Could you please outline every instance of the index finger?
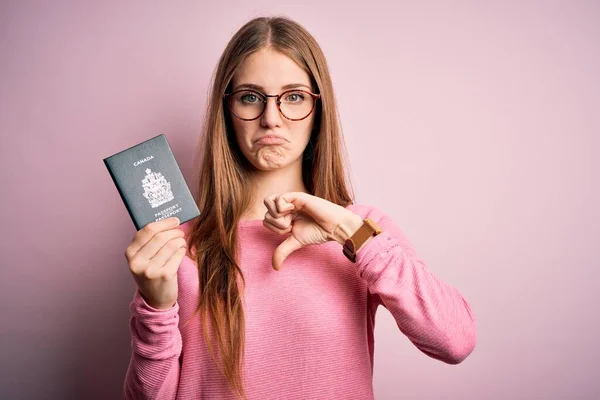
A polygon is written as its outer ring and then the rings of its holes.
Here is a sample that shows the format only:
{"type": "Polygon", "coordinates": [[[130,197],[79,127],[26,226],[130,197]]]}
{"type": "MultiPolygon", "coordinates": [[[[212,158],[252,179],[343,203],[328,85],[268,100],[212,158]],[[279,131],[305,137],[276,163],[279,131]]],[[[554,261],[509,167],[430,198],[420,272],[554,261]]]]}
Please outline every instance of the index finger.
{"type": "Polygon", "coordinates": [[[282,213],[290,211],[294,209],[294,204],[290,202],[287,202],[282,196],[278,196],[276,200],[277,209],[279,213],[282,213]]]}

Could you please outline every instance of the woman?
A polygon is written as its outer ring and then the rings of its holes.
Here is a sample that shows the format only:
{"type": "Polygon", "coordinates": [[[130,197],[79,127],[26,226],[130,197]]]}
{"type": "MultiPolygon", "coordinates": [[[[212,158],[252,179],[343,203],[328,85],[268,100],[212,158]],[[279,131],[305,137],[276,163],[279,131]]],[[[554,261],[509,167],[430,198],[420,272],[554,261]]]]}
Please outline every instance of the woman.
{"type": "Polygon", "coordinates": [[[124,386],[126,398],[187,399],[373,399],[372,383],[375,311],[380,304],[387,308],[396,319],[399,328],[423,353],[452,365],[461,362],[473,351],[476,339],[474,314],[459,292],[430,273],[395,223],[375,207],[353,204],[346,182],[342,159],[343,147],[331,80],[324,55],[313,37],[304,28],[287,18],[257,18],[244,25],[231,39],[218,63],[206,118],[197,200],[202,216],[180,226],[176,217],[150,224],[138,231],[125,253],[138,288],[131,304],[132,356],[124,386]]]}

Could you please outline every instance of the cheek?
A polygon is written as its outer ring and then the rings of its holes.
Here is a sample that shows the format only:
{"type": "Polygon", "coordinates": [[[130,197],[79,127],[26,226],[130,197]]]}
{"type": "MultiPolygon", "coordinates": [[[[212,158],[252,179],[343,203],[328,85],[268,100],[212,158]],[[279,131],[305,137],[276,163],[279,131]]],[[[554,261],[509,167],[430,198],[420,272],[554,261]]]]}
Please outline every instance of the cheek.
{"type": "Polygon", "coordinates": [[[249,142],[248,138],[251,136],[252,129],[251,122],[247,122],[236,120],[232,123],[235,134],[236,140],[240,149],[245,150],[248,148],[249,142]]]}
{"type": "Polygon", "coordinates": [[[297,126],[297,131],[296,129],[295,135],[302,143],[307,144],[309,141],[312,133],[313,125],[312,121],[307,121],[307,122],[297,126]]]}

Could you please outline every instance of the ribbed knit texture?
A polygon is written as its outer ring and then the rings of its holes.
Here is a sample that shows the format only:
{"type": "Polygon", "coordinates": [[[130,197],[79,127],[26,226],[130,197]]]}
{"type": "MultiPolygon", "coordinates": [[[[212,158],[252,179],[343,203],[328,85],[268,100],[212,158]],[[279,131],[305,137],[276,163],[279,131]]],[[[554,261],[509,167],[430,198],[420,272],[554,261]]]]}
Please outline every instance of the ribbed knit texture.
{"type": "MultiPolygon", "coordinates": [[[[456,289],[435,276],[418,257],[413,248],[396,224],[378,209],[368,206],[352,205],[347,208],[364,218],[372,218],[385,232],[373,238],[359,251],[356,264],[346,260],[339,243],[333,242],[303,248],[291,254],[277,272],[271,266],[272,253],[285,238],[264,228],[261,221],[242,221],[239,230],[241,267],[246,280],[243,302],[246,319],[245,384],[248,400],[373,399],[374,326],[376,309],[382,304],[393,316],[401,332],[424,353],[433,358],[452,364],[459,363],[473,351],[476,340],[475,317],[468,303],[456,289]]],[[[185,256],[178,271],[179,297],[176,305],[166,311],[151,308],[136,291],[130,305],[131,317],[132,356],[125,379],[124,391],[126,399],[199,399],[226,400],[235,398],[210,356],[203,334],[199,314],[191,318],[198,305],[199,295],[198,269],[194,261],[185,256]]],[[[399,385],[396,399],[402,399],[402,389],[399,385]]],[[[190,227],[187,222],[180,227],[185,230],[190,227]]]]}

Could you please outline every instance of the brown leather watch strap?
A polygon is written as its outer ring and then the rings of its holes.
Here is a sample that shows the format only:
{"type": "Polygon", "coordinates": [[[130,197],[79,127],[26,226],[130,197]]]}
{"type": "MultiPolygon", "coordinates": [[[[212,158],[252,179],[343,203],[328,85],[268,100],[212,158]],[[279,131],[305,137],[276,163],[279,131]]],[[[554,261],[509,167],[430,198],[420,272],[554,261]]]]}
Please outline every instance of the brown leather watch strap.
{"type": "Polygon", "coordinates": [[[345,256],[352,262],[356,262],[356,253],[368,239],[372,236],[376,236],[382,232],[381,228],[374,222],[368,218],[364,220],[363,225],[355,232],[351,238],[347,239],[343,247],[343,251],[345,256]]]}

